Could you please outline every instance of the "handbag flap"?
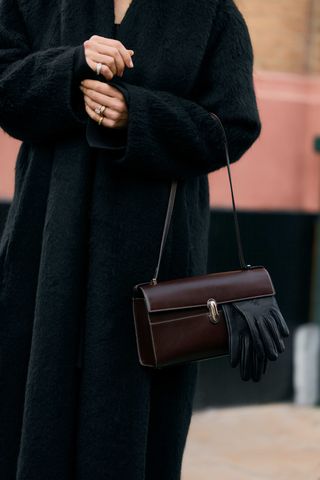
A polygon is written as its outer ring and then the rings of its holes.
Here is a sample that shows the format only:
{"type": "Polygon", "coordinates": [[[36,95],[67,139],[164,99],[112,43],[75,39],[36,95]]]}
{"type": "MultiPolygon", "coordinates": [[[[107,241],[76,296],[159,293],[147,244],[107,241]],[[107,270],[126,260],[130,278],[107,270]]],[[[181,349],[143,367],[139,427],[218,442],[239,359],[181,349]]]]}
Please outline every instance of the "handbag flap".
{"type": "Polygon", "coordinates": [[[267,270],[262,265],[248,269],[221,272],[162,281],[154,285],[150,283],[137,284],[135,288],[136,292],[140,289],[143,293],[148,311],[152,312],[195,307],[206,306],[209,298],[214,299],[218,304],[240,300],[273,295],[275,294],[273,283],[267,270]]]}

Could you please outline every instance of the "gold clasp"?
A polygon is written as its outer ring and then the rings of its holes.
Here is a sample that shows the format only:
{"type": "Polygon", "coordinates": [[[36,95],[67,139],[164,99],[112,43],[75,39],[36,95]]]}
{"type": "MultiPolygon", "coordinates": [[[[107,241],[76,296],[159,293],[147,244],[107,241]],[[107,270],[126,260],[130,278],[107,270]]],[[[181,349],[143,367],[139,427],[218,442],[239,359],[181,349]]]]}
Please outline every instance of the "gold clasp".
{"type": "Polygon", "coordinates": [[[216,301],[212,298],[209,298],[207,301],[207,306],[209,310],[209,320],[213,323],[215,324],[219,322],[220,318],[219,319],[219,314],[217,305],[216,301]]]}

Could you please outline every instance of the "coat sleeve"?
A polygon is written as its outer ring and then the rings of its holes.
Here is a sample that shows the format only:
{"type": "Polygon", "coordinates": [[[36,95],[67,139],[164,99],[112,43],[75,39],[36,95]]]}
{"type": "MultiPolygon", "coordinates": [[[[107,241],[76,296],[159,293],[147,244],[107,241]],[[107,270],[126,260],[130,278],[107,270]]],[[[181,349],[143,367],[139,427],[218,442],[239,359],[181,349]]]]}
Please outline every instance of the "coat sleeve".
{"type": "MultiPolygon", "coordinates": [[[[159,91],[131,84],[118,78],[115,84],[127,90],[128,112],[127,134],[123,136],[124,147],[109,157],[118,167],[150,176],[177,179],[208,173],[218,169],[226,164],[222,133],[217,123],[208,112],[212,112],[218,115],[226,131],[231,162],[236,162],[260,135],[261,126],[253,84],[253,50],[247,26],[241,13],[232,0],[221,0],[215,18],[207,47],[192,96],[185,98],[163,90],[159,91]]],[[[102,129],[88,120],[87,129],[87,140],[92,147],[112,150],[111,135],[107,128],[102,129]]]]}
{"type": "Polygon", "coordinates": [[[76,64],[77,53],[82,46],[61,46],[38,51],[32,51],[23,19],[15,0],[0,0],[0,126],[10,135],[22,141],[40,142],[68,135],[81,127],[85,131],[87,117],[78,84],[82,78],[88,78],[93,72],[87,64],[87,69],[76,64]]]}

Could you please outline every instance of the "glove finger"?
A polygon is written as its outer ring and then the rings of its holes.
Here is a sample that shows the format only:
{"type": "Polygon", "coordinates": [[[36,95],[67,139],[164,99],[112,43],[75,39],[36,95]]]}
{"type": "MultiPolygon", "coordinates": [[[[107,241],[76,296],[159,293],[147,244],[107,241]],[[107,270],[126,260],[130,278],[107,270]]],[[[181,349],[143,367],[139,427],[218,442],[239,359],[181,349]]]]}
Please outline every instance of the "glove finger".
{"type": "Polygon", "coordinates": [[[240,340],[239,335],[235,328],[233,328],[231,306],[227,304],[223,304],[222,307],[227,326],[229,341],[229,345],[230,363],[233,368],[239,364],[240,360],[240,340]]]}
{"type": "Polygon", "coordinates": [[[267,373],[266,372],[267,367],[268,363],[268,360],[266,356],[265,356],[263,364],[263,374],[267,373]]]}
{"type": "Polygon", "coordinates": [[[271,336],[269,332],[268,328],[265,324],[264,318],[260,317],[257,323],[258,328],[265,348],[265,352],[268,358],[268,359],[272,361],[277,359],[278,357],[278,352],[271,336]]]}
{"type": "Polygon", "coordinates": [[[241,351],[240,372],[242,380],[246,381],[250,380],[252,373],[252,347],[250,339],[248,335],[245,335],[241,336],[241,351]]]}
{"type": "Polygon", "coordinates": [[[255,382],[259,382],[262,376],[263,372],[264,364],[264,359],[267,357],[265,357],[262,359],[258,358],[257,354],[253,350],[253,361],[252,376],[252,380],[255,382]]]}
{"type": "Polygon", "coordinates": [[[248,310],[244,308],[244,304],[240,306],[238,305],[240,304],[234,304],[235,307],[239,312],[247,323],[248,326],[252,337],[253,347],[255,351],[256,351],[259,358],[263,358],[265,356],[265,352],[262,340],[261,340],[259,332],[257,327],[255,318],[253,316],[248,310]]]}
{"type": "Polygon", "coordinates": [[[264,319],[267,326],[275,344],[277,349],[278,353],[282,353],[285,349],[285,345],[283,340],[281,337],[277,327],[273,318],[271,319],[270,317],[264,316],[264,319]]]}
{"type": "Polygon", "coordinates": [[[272,314],[276,321],[280,332],[283,337],[287,337],[291,334],[290,333],[289,329],[279,309],[273,307],[270,313],[272,314]]]}

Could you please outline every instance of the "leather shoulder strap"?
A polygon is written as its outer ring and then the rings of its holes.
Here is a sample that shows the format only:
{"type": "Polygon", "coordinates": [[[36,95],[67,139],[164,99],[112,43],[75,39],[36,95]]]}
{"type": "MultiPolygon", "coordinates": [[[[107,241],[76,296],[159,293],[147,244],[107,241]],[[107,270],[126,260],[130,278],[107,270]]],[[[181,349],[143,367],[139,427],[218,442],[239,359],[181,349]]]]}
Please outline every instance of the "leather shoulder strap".
{"type": "MultiPolygon", "coordinates": [[[[218,116],[212,112],[208,112],[212,117],[217,120],[223,132],[225,152],[226,156],[229,182],[230,186],[232,202],[234,223],[237,245],[240,268],[245,269],[251,268],[251,265],[246,264],[244,256],[237,213],[234,197],[231,174],[229,154],[226,134],[223,126],[218,116]]],[[[164,247],[166,240],[170,224],[177,186],[177,180],[172,181],[168,204],[164,226],[163,231],[158,260],[154,275],[150,283],[153,284],[157,284],[157,279],[164,247]]]]}

